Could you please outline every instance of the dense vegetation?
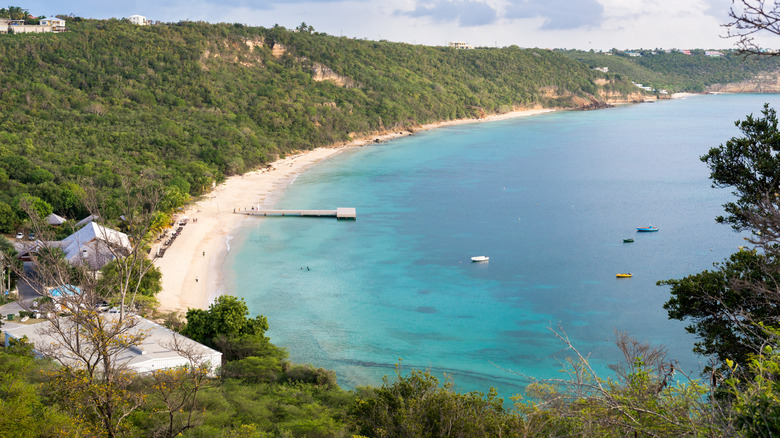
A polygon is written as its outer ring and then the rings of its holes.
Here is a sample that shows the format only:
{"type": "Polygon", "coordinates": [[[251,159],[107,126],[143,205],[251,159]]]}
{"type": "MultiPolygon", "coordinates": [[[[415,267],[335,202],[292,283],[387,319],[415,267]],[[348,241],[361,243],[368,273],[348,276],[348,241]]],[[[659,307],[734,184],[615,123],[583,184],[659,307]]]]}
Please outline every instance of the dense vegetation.
{"type": "Polygon", "coordinates": [[[167,187],[167,198],[160,207],[169,210],[204,192],[227,175],[241,173],[287,153],[340,142],[377,132],[409,129],[423,123],[504,112],[520,108],[543,107],[576,108],[611,99],[631,98],[641,92],[630,80],[678,91],[696,91],[713,82],[731,82],[778,68],[775,60],[745,60],[731,53],[722,58],[664,53],[639,57],[517,48],[463,50],[335,37],[313,32],[310,26],[297,33],[278,27],[267,29],[237,25],[184,22],[140,27],[121,20],[98,21],[70,17],[66,33],[3,35],[0,39],[0,102],[4,107],[0,120],[0,233],[14,232],[27,218],[21,204],[30,202],[43,217],[52,212],[71,219],[85,216],[83,181],[88,180],[104,192],[119,191],[123,180],[144,177],[167,187]],[[609,66],[609,75],[590,69],[597,66],[609,66]]]}
{"type": "Polygon", "coordinates": [[[627,80],[605,75],[557,53],[542,50],[498,49],[461,50],[349,39],[306,32],[187,22],[141,27],[120,20],[98,21],[70,17],[66,33],[3,35],[0,39],[0,101],[4,109],[0,117],[0,232],[10,232],[26,217],[20,205],[23,198],[36,205],[41,215],[53,212],[68,218],[83,216],[81,181],[88,178],[104,192],[119,189],[123,179],[142,176],[169,187],[168,208],[180,205],[190,195],[199,195],[227,175],[243,172],[289,152],[345,141],[359,135],[381,131],[406,129],[422,123],[468,117],[538,106],[573,107],[636,91],[627,80]],[[334,80],[314,80],[323,72],[334,80]]]}
{"type": "MultiPolygon", "coordinates": [[[[356,135],[413,128],[416,124],[541,106],[570,108],[638,92],[629,79],[673,91],[696,91],[709,84],[750,78],[759,72],[775,70],[777,61],[664,54],[634,58],[579,52],[560,53],[516,48],[459,50],[333,37],[312,32],[187,22],[138,28],[125,22],[69,19],[70,33],[0,36],[0,212],[0,233],[13,231],[31,210],[41,217],[53,212],[72,218],[86,214],[85,193],[95,185],[104,196],[110,216],[112,200],[137,181],[164,187],[161,209],[168,212],[229,174],[241,172],[292,151],[348,140],[356,135]],[[608,65],[610,75],[590,69],[608,65]]],[[[768,436],[778,432],[780,357],[774,350],[779,335],[769,326],[777,321],[777,245],[780,221],[776,214],[778,130],[775,112],[765,109],[764,118],[749,118],[740,126],[746,134],[705,156],[717,184],[736,187],[741,201],[727,207],[727,221],[752,230],[764,254],[738,253],[716,271],[671,281],[670,317],[692,322],[688,330],[703,338],[697,351],[715,359],[711,378],[703,380],[680,375],[661,348],[653,348],[618,334],[618,346],[626,360],[613,366],[614,377],[595,376],[584,357],[560,335],[569,357],[560,380],[534,382],[513,403],[496,397],[496,392],[460,394],[446,376],[444,384],[425,370],[402,370],[380,387],[341,391],[332,371],[287,362],[285,352],[269,342],[265,317],[251,317],[243,300],[220,296],[208,310],[190,310],[185,322],[168,321],[176,330],[224,353],[218,378],[210,378],[197,366],[139,375],[99,373],[88,377],[77,367],[59,367],[32,356],[31,345],[14,342],[0,354],[0,434],[11,436],[324,437],[481,436],[768,436]]],[[[116,260],[92,286],[95,291],[112,290],[128,276],[137,277],[142,306],[153,307],[156,271],[116,260]]],[[[102,320],[92,307],[78,305],[73,311],[92,321],[102,320]]],[[[148,212],[149,224],[157,219],[149,203],[139,202],[139,209],[148,212]]],[[[0,238],[0,252],[10,261],[14,251],[0,238]]],[[[111,330],[97,328],[85,339],[104,338],[111,330]]],[[[107,346],[123,342],[124,332],[116,331],[107,346]]]]}
{"type": "Polygon", "coordinates": [[[614,50],[609,52],[559,51],[565,55],[582,62],[592,68],[607,67],[609,72],[629,78],[635,82],[672,92],[705,92],[710,85],[732,83],[754,78],[759,73],[780,71],[780,60],[776,57],[749,57],[732,50],[719,51],[724,56],[707,56],[704,50],[696,49],[687,54],[677,50],[668,52],[661,50],[642,50],[630,52],[641,56],[632,56],[625,52],[614,50]]]}

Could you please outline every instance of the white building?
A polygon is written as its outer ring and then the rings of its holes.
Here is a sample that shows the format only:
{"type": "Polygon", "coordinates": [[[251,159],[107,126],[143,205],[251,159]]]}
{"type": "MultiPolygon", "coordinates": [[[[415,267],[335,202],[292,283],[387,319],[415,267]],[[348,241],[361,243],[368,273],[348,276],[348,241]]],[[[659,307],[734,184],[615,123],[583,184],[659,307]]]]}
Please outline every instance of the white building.
{"type": "Polygon", "coordinates": [[[66,30],[66,24],[65,20],[57,18],[45,18],[39,20],[40,26],[46,26],[51,27],[53,31],[57,32],[61,32],[66,30]]]}
{"type": "Polygon", "coordinates": [[[94,222],[90,222],[82,228],[61,241],[55,243],[65,252],[65,258],[73,265],[87,264],[94,270],[100,269],[115,258],[113,253],[129,253],[132,247],[127,235],[118,231],[107,228],[94,222]]]}
{"type": "MultiPolygon", "coordinates": [[[[124,366],[137,373],[148,373],[156,370],[176,368],[184,366],[191,366],[190,360],[180,354],[172,348],[175,341],[179,345],[180,349],[184,349],[195,354],[199,362],[208,362],[211,376],[216,375],[217,368],[221,366],[222,353],[205,346],[144,318],[132,315],[126,318],[136,318],[137,325],[132,330],[142,333],[147,336],[139,345],[124,349],[117,357],[117,366],[124,366]]],[[[29,342],[33,344],[37,355],[44,356],[43,351],[35,349],[35,345],[44,345],[53,347],[45,350],[47,355],[56,355],[54,359],[67,364],[78,364],[78,361],[70,357],[71,353],[60,345],[59,340],[46,334],[51,325],[50,321],[44,320],[40,323],[27,325],[16,324],[8,322],[4,323],[5,333],[5,347],[9,346],[11,339],[21,339],[26,336],[29,342]]],[[[103,316],[108,319],[119,316],[107,313],[103,316]]]]}
{"type": "Polygon", "coordinates": [[[48,225],[56,226],[60,226],[61,225],[67,221],[66,219],[60,216],[53,213],[52,214],[46,217],[45,220],[48,225]]]}
{"type": "Polygon", "coordinates": [[[138,25],[147,25],[148,21],[146,17],[139,15],[133,15],[127,18],[132,23],[138,25]]]}
{"type": "Polygon", "coordinates": [[[462,49],[473,49],[473,46],[466,42],[453,41],[449,42],[449,48],[462,49]]]}
{"type": "Polygon", "coordinates": [[[52,32],[53,28],[49,26],[33,25],[29,24],[25,24],[25,20],[8,20],[7,33],[15,34],[28,33],[45,33],[52,32]]]}
{"type": "Polygon", "coordinates": [[[19,252],[19,258],[25,261],[31,261],[33,254],[43,247],[60,248],[64,253],[65,258],[71,265],[81,265],[86,264],[90,269],[97,271],[114,259],[115,255],[126,256],[131,251],[132,247],[129,237],[125,234],[90,221],[76,232],[60,241],[51,241],[47,242],[39,241],[19,252]]]}

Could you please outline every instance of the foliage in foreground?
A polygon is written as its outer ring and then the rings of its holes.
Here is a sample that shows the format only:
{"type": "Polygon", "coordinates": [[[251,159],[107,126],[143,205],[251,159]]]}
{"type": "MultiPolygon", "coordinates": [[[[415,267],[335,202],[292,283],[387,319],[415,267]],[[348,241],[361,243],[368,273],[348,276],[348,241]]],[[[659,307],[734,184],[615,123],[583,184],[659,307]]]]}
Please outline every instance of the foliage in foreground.
{"type": "MultiPolygon", "coordinates": [[[[252,437],[349,437],[355,435],[369,437],[481,437],[588,436],[611,437],[640,436],[676,437],[683,436],[773,436],[780,407],[780,356],[769,346],[742,366],[729,361],[733,376],[720,387],[721,395],[715,396],[716,387],[681,374],[666,357],[665,351],[618,334],[617,342],[625,361],[612,366],[614,377],[602,379],[593,372],[588,361],[561,336],[572,352],[564,367],[567,378],[530,383],[523,397],[515,397],[513,407],[497,396],[496,391],[460,393],[446,376],[444,385],[427,371],[413,370],[405,375],[398,366],[396,377],[377,388],[365,387],[349,393],[325,382],[294,380],[284,377],[293,367],[270,371],[275,365],[256,361],[253,368],[244,368],[243,374],[209,379],[199,386],[197,395],[190,396],[194,387],[188,369],[169,370],[160,375],[139,376],[125,391],[141,403],[113,436],[252,437]]],[[[78,392],[67,392],[49,362],[32,358],[23,343],[0,352],[0,423],[21,436],[56,436],[61,433],[73,436],[104,436],[99,424],[82,410],[78,392]],[[25,422],[3,423],[23,411],[25,422]]]]}
{"type": "MultiPolygon", "coordinates": [[[[765,345],[758,354],[751,355],[746,361],[741,364],[728,360],[727,364],[731,377],[725,381],[724,386],[734,400],[733,413],[737,427],[748,437],[771,437],[780,435],[780,351],[776,342],[774,346],[765,345]]],[[[772,330],[775,339],[780,339],[778,331],[772,330]]]]}

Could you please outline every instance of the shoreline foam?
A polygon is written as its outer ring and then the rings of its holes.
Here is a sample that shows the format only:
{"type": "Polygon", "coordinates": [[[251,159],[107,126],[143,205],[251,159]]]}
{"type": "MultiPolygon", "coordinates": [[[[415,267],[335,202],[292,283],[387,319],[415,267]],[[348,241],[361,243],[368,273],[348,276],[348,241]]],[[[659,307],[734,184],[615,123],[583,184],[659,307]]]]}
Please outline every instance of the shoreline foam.
{"type": "MultiPolygon", "coordinates": [[[[259,204],[266,204],[272,199],[278,198],[296,177],[312,165],[350,148],[391,140],[421,131],[459,124],[492,121],[529,116],[556,111],[552,109],[534,109],[517,111],[475,119],[461,119],[423,125],[412,131],[396,132],[367,136],[346,143],[298,153],[276,161],[264,168],[228,178],[194,204],[189,205],[178,217],[188,217],[189,221],[178,238],[166,251],[164,257],[154,259],[154,264],[162,271],[162,291],[158,294],[159,310],[165,312],[186,312],[188,308],[205,309],[218,296],[224,293],[222,266],[234,235],[248,216],[233,214],[233,210],[259,204]]],[[[156,244],[152,249],[153,254],[157,248],[156,244]]]]}

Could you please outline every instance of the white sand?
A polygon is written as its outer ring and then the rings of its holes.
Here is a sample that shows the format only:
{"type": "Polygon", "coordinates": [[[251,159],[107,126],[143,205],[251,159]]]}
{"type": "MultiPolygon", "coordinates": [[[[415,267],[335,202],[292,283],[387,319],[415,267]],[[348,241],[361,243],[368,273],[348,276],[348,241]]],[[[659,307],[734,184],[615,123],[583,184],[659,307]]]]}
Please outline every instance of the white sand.
{"type": "MultiPolygon", "coordinates": [[[[347,148],[395,138],[412,133],[404,132],[371,136],[334,147],[320,148],[290,156],[272,163],[269,168],[253,171],[243,175],[230,177],[198,202],[188,207],[179,217],[187,216],[189,221],[181,233],[165,252],[164,257],[155,259],[155,264],[162,272],[162,291],[158,296],[160,311],[186,312],[188,308],[206,308],[220,289],[222,278],[221,267],[228,248],[228,242],[243,220],[254,220],[246,215],[233,214],[233,209],[248,208],[253,205],[261,204],[272,195],[280,194],[294,177],[313,164],[332,156],[347,148]]],[[[548,109],[516,111],[480,119],[466,119],[420,126],[416,131],[456,124],[495,120],[534,115],[553,111],[548,109]]],[[[153,254],[158,247],[153,247],[153,254]]]]}

